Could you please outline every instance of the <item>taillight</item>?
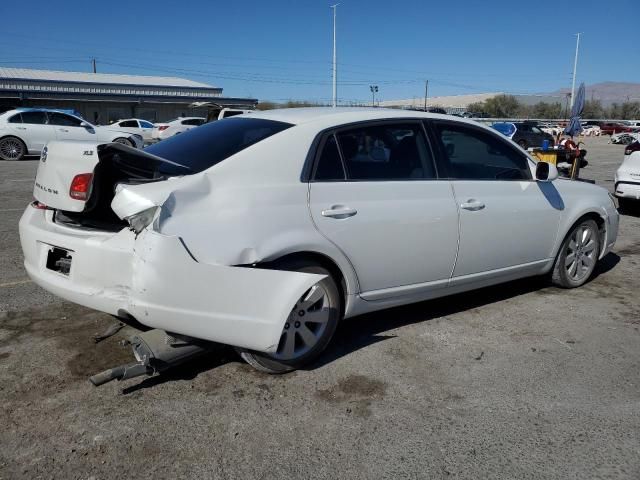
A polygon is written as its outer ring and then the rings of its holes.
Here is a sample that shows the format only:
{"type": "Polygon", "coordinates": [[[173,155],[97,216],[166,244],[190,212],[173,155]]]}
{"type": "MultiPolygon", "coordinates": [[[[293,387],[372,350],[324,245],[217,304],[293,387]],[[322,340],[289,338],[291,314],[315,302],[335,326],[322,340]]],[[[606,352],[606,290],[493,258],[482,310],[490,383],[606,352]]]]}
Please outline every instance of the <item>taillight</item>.
{"type": "Polygon", "coordinates": [[[625,155],[629,155],[633,153],[633,152],[640,151],[640,143],[639,141],[635,141],[627,146],[625,149],[624,153],[625,155]]]}
{"type": "Polygon", "coordinates": [[[162,131],[167,129],[168,127],[169,129],[169,125],[162,125],[164,126],[159,126],[157,127],[159,131],[162,131]]]}
{"type": "Polygon", "coordinates": [[[70,197],[77,200],[81,200],[86,201],[90,194],[91,187],[93,175],[92,173],[84,173],[75,176],[72,181],[69,192],[70,197]]]}

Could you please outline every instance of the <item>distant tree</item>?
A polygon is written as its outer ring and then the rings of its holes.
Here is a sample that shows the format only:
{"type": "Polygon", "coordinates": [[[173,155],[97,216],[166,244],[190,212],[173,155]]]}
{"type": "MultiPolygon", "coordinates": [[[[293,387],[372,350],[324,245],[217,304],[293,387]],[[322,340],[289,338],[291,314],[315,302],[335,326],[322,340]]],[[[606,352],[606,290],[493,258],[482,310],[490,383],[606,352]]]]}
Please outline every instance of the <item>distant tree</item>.
{"type": "Polygon", "coordinates": [[[498,95],[488,99],[484,103],[484,111],[493,117],[504,118],[512,117],[516,115],[520,108],[520,104],[515,96],[511,95],[498,95]]]}
{"type": "Polygon", "coordinates": [[[263,102],[259,102],[256,108],[259,110],[268,110],[278,108],[278,104],[273,102],[267,101],[261,101],[263,102]]]}
{"type": "Polygon", "coordinates": [[[586,100],[585,105],[582,116],[584,118],[589,118],[596,119],[603,118],[605,112],[600,100],[586,100]]]}
{"type": "Polygon", "coordinates": [[[475,102],[470,104],[469,104],[466,109],[469,112],[476,113],[480,113],[485,111],[485,103],[483,102],[475,102]]]}
{"type": "Polygon", "coordinates": [[[627,119],[627,120],[640,118],[640,102],[625,102],[620,106],[621,119],[627,119]]]}
{"type": "Polygon", "coordinates": [[[532,111],[531,115],[533,118],[548,119],[556,119],[561,117],[562,107],[559,102],[553,103],[539,102],[532,106],[532,111]]]}

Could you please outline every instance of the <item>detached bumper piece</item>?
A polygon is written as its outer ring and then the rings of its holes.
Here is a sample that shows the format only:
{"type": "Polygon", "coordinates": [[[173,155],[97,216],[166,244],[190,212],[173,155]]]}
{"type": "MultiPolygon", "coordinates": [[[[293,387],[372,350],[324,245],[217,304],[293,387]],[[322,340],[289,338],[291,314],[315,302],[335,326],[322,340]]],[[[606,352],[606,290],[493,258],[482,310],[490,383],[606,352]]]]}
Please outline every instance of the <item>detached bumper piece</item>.
{"type": "Polygon", "coordinates": [[[94,386],[99,386],[114,380],[124,380],[144,375],[154,375],[212,350],[217,344],[181,336],[169,334],[163,330],[155,329],[132,336],[127,342],[132,346],[134,356],[137,361],[129,364],[123,365],[106,370],[93,376],[89,379],[94,386]]]}

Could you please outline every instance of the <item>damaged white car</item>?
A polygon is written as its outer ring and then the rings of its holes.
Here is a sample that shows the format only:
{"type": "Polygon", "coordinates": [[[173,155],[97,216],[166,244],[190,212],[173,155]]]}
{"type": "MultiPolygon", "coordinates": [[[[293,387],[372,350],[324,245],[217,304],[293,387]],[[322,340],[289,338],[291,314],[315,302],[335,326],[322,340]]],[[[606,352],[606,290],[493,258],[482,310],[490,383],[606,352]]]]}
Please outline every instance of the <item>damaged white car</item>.
{"type": "MultiPolygon", "coordinates": [[[[311,108],[258,112],[213,122],[140,151],[123,145],[102,145],[90,156],[91,147],[76,143],[52,142],[40,161],[34,192],[35,199],[19,221],[26,271],[36,283],[64,299],[169,333],[158,351],[185,346],[199,352],[208,341],[235,346],[250,364],[267,372],[283,372],[304,366],[324,350],[342,318],[482,287],[527,276],[549,274],[555,284],[568,288],[586,283],[598,261],[611,249],[617,237],[618,213],[606,190],[588,183],[558,179],[555,166],[535,161],[514,143],[493,130],[470,121],[434,114],[381,109],[311,108]]],[[[107,372],[101,381],[155,371],[165,358],[145,339],[133,346],[139,362],[107,372]]]]}

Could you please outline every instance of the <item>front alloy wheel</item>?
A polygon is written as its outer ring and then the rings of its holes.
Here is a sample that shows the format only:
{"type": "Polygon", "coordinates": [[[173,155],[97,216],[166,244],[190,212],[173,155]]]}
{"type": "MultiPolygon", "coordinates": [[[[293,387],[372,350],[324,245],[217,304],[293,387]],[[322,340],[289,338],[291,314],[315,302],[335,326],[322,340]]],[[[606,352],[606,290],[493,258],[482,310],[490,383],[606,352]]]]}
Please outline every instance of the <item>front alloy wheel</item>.
{"type": "Polygon", "coordinates": [[[283,329],[277,349],[274,353],[265,353],[241,349],[237,349],[243,359],[255,368],[268,373],[283,373],[300,368],[317,358],[327,346],[334,333],[341,314],[341,298],[337,285],[330,272],[322,267],[303,260],[297,260],[277,265],[277,269],[327,275],[324,279],[314,285],[301,296],[293,307],[284,324],[283,329]]]}
{"type": "Polygon", "coordinates": [[[583,285],[590,277],[594,271],[600,250],[600,236],[598,226],[594,220],[588,219],[581,222],[575,226],[565,239],[557,257],[552,276],[552,280],[554,284],[563,288],[574,288],[583,285]]]}

